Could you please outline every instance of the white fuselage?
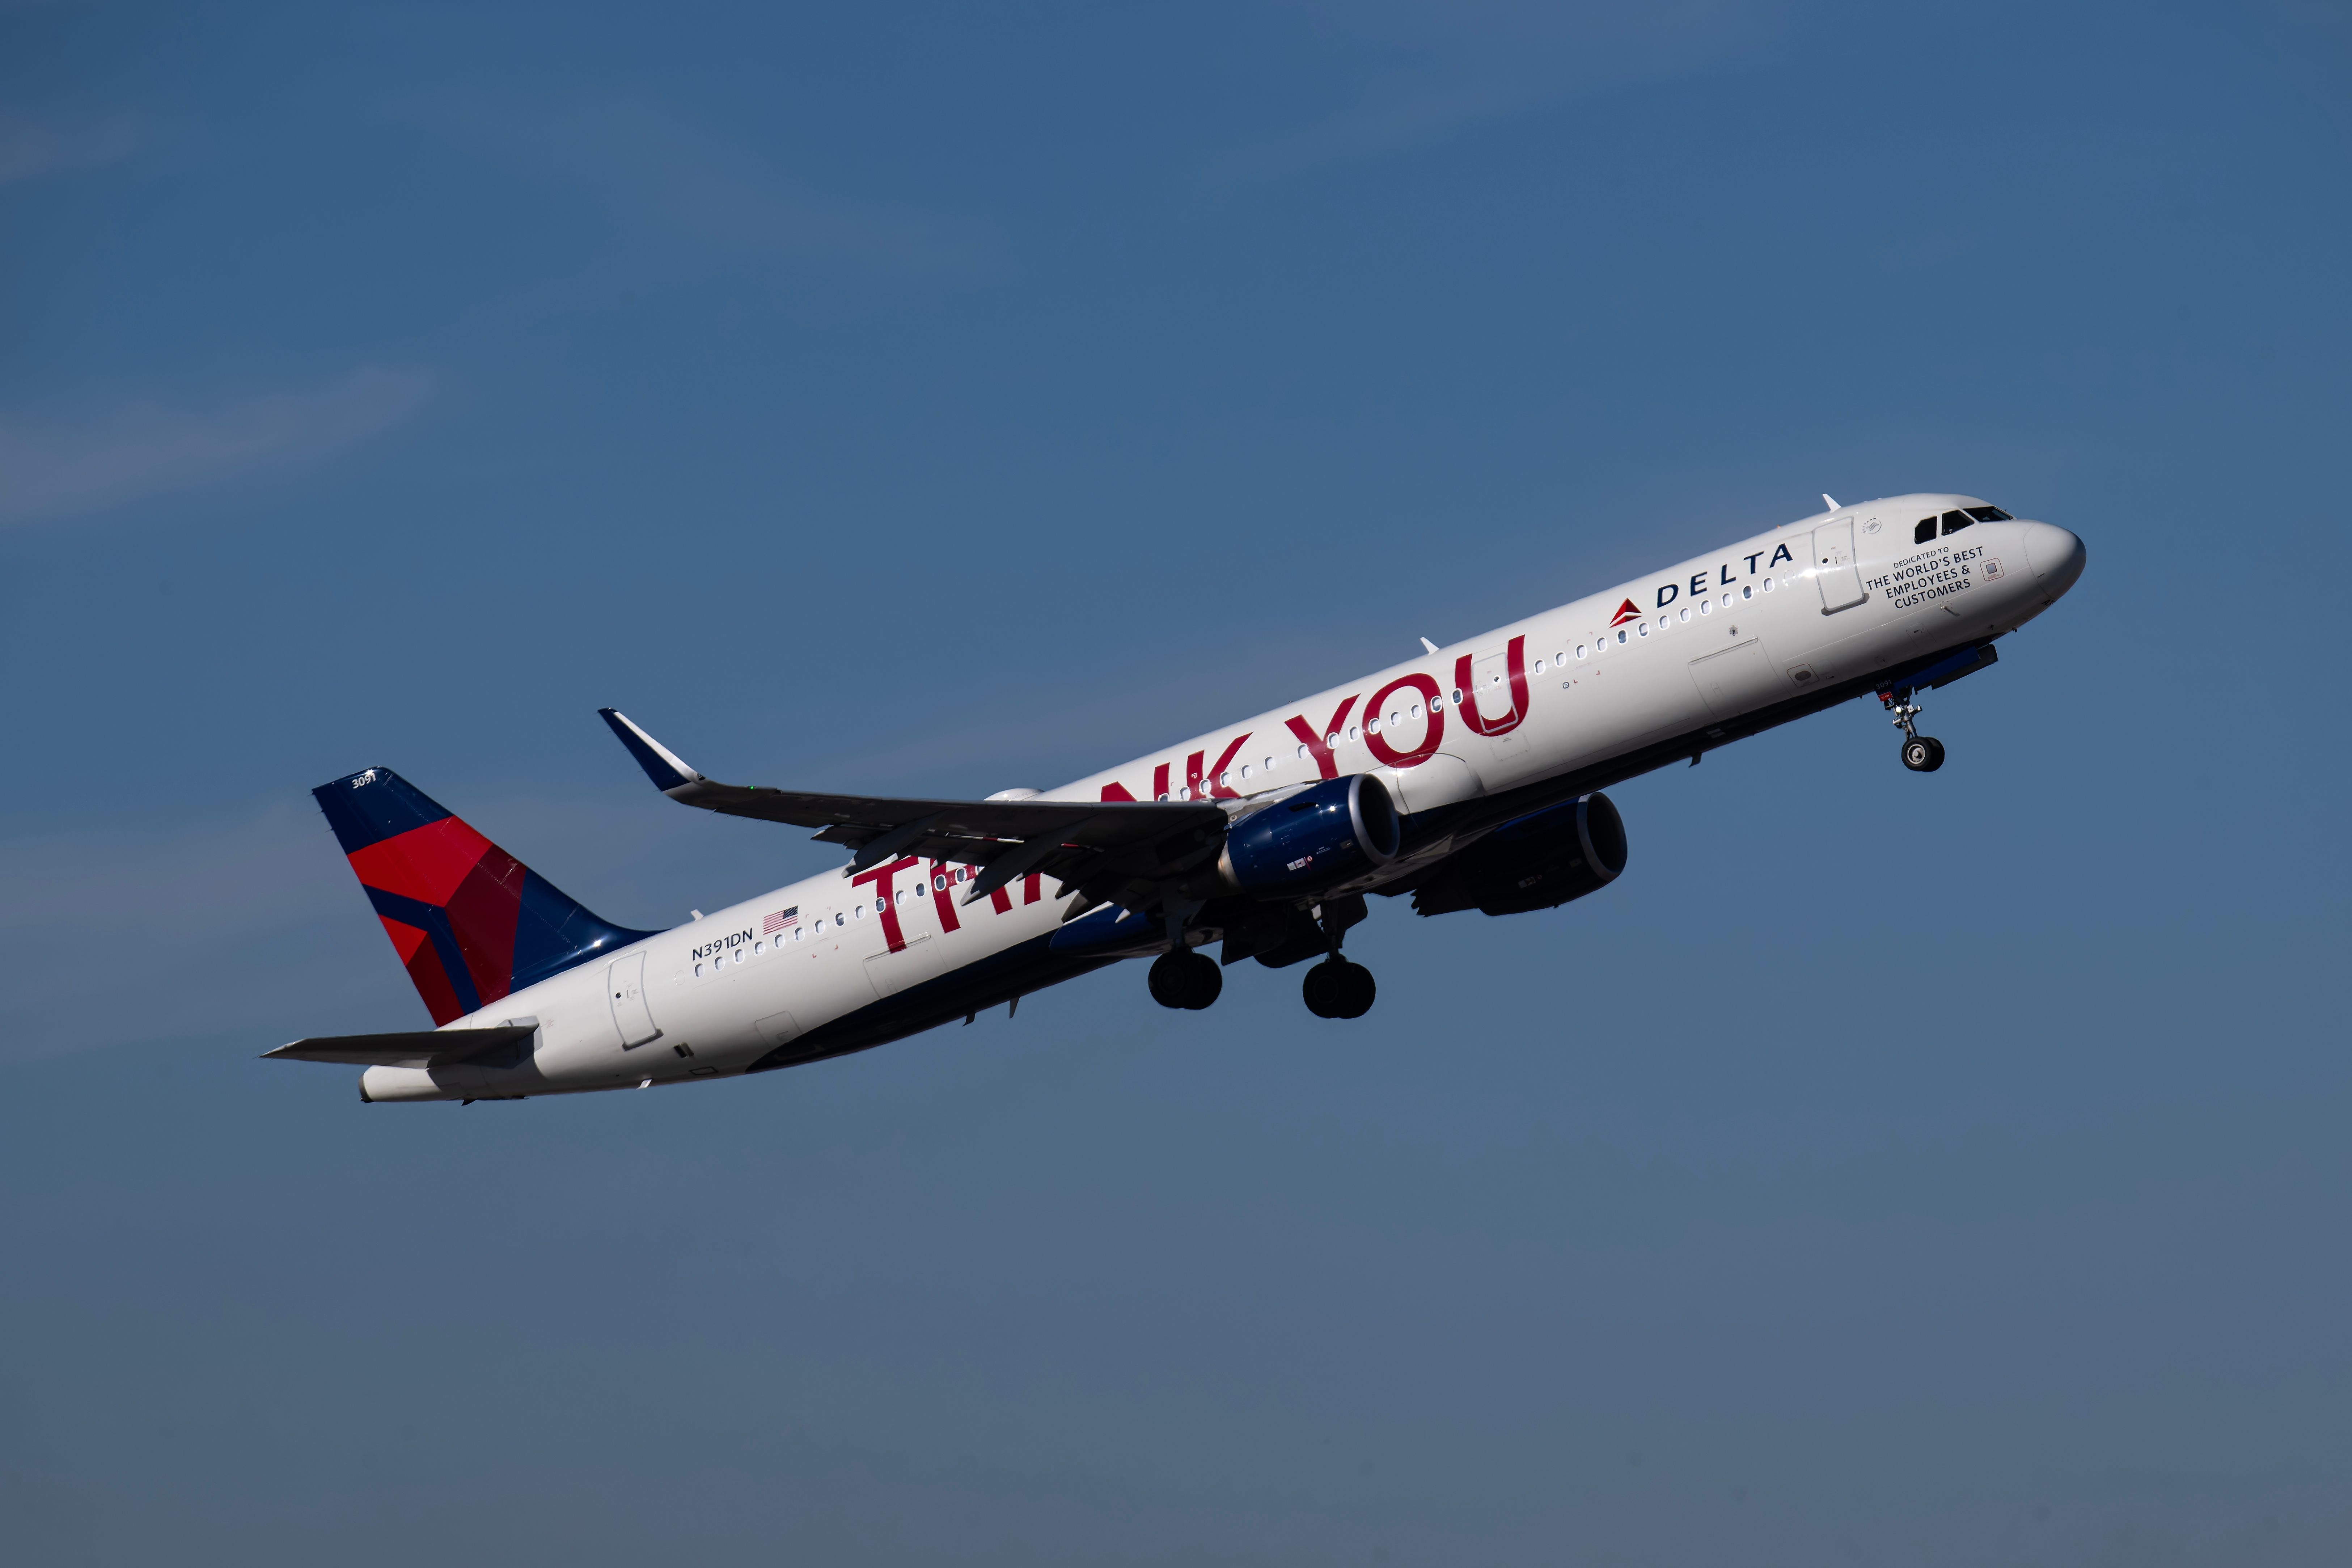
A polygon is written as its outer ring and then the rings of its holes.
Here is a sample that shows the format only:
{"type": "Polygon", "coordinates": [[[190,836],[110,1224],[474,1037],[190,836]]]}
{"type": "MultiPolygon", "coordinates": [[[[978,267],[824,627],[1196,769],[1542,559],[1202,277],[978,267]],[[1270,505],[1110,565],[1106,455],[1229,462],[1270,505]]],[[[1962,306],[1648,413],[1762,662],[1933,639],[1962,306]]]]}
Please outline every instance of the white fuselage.
{"type": "MultiPolygon", "coordinates": [[[[2081,574],[2082,543],[2067,531],[2037,521],[1986,521],[1919,543],[1919,520],[1981,503],[1969,497],[1921,493],[1813,515],[1045,792],[1053,800],[1250,799],[1352,773],[1377,773],[1408,820],[1471,802],[1517,813],[1702,751],[1869,689],[1867,682],[1940,652],[2005,635],[2042,611],[2081,574]]],[[[447,1027],[536,1021],[534,1048],[514,1068],[368,1068],[362,1088],[370,1100],[485,1098],[599,1089],[724,1076],[877,1044],[1086,972],[1103,962],[1058,962],[1046,949],[1066,909],[1051,879],[1030,879],[968,905],[954,865],[899,860],[856,879],[830,870],[711,914],[513,994],[447,1027]]],[[[1369,890],[1454,852],[1508,816],[1453,812],[1447,832],[1407,836],[1405,855],[1356,884],[1369,890]]]]}

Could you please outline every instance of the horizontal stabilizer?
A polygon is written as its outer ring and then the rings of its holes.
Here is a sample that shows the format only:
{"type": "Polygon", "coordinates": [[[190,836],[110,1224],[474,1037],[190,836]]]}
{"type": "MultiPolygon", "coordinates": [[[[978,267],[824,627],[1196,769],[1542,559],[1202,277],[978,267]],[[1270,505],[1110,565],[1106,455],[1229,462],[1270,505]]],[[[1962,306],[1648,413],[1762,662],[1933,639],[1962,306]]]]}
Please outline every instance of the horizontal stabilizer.
{"type": "Polygon", "coordinates": [[[381,1066],[420,1068],[444,1067],[466,1061],[492,1050],[526,1041],[536,1032],[536,1025],[512,1025],[490,1027],[312,1037],[299,1040],[262,1054],[264,1059],[287,1059],[357,1066],[381,1066]]]}

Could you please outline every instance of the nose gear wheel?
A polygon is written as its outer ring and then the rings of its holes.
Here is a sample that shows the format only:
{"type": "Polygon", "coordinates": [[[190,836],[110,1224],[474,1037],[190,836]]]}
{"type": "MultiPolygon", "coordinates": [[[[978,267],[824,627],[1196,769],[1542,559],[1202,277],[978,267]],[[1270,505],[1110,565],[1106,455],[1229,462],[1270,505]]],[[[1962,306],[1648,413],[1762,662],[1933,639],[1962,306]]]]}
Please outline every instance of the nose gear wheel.
{"type": "Polygon", "coordinates": [[[1945,749],[1938,740],[1919,735],[1916,728],[1916,719],[1924,710],[1910,700],[1913,694],[1911,688],[1879,692],[1882,703],[1893,715],[1892,722],[1904,731],[1905,738],[1900,750],[1901,762],[1907,770],[1921,773],[1931,773],[1940,768],[1945,759],[1945,749]]]}

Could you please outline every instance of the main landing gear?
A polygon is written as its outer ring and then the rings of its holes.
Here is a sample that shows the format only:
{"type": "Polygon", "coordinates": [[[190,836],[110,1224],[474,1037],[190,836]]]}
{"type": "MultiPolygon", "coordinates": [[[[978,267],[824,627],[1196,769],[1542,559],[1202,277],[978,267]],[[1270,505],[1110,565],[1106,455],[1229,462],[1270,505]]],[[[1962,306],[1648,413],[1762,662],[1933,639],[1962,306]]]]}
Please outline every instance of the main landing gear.
{"type": "Polygon", "coordinates": [[[1319,1017],[1340,1019],[1359,1018],[1370,1010],[1376,997],[1376,984],[1370,972],[1363,966],[1344,959],[1335,951],[1330,956],[1307,970],[1303,985],[1303,998],[1309,1012],[1319,1017]]]}
{"type": "Polygon", "coordinates": [[[1913,689],[1905,688],[1878,693],[1882,703],[1894,716],[1892,722],[1904,731],[1905,737],[1900,752],[1903,766],[1911,771],[1927,773],[1936,771],[1945,763],[1945,748],[1938,740],[1917,734],[1915,721],[1923,710],[1911,700],[1913,689]]]}
{"type": "Polygon", "coordinates": [[[1163,1006],[1191,1010],[1203,1010],[1218,1000],[1223,981],[1218,965],[1204,954],[1187,949],[1163,953],[1150,965],[1147,982],[1152,997],[1163,1006]]]}
{"type": "Polygon", "coordinates": [[[1345,930],[1364,919],[1367,911],[1361,895],[1351,895],[1319,905],[1316,914],[1329,943],[1328,956],[1307,971],[1302,987],[1303,999],[1309,1012],[1323,1018],[1351,1019],[1362,1016],[1373,1005],[1378,989],[1370,971],[1342,957],[1340,948],[1345,930]]]}
{"type": "MultiPolygon", "coordinates": [[[[1328,900],[1314,910],[1328,948],[1327,957],[1308,969],[1303,985],[1303,998],[1308,1010],[1319,1018],[1351,1019],[1365,1016],[1376,999],[1377,987],[1370,971],[1340,956],[1343,931],[1366,918],[1367,910],[1361,895],[1350,895],[1328,900]]],[[[1150,995],[1164,1007],[1190,1010],[1204,1010],[1217,1000],[1223,986],[1221,968],[1203,952],[1181,945],[1184,911],[1173,910],[1169,918],[1171,949],[1152,961],[1147,976],[1150,995]]],[[[1313,951],[1311,933],[1301,931],[1277,953],[1277,967],[1297,963],[1313,951]]],[[[1276,910],[1281,921],[1296,921],[1296,912],[1276,910]]]]}

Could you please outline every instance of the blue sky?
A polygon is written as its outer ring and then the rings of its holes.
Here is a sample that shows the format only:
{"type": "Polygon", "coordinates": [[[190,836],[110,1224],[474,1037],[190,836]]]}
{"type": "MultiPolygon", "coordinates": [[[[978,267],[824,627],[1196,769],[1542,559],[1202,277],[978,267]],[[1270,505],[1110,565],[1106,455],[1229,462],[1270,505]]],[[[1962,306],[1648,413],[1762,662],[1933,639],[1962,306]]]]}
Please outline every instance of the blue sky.
{"type": "Polygon", "coordinates": [[[1650,6],[752,7],[14,5],[0,11],[0,635],[16,742],[0,773],[1,1045],[0,1513],[38,1562],[975,1563],[2319,1563],[2352,1531],[2346,1031],[2342,554],[2352,28],[2324,5],[1877,7],[1697,1],[1650,6]],[[919,794],[1049,784],[1840,499],[1949,487],[2076,529],[2092,562],[2076,592],[1927,713],[1952,761],[1915,778],[1874,705],[1853,705],[1615,792],[1633,842],[1625,879],[1549,914],[1420,920],[1384,903],[1350,943],[1382,982],[1361,1024],[1311,1020],[1289,974],[1240,969],[1209,1014],[1164,1014],[1130,965],[957,1030],[747,1084],[517,1105],[361,1107],[345,1072],[252,1059],[297,1035],[418,1026],[425,1018],[306,795],[322,779],[388,763],[613,921],[658,926],[827,865],[823,846],[660,801],[593,714],[615,703],[716,775],[919,794]]]}

